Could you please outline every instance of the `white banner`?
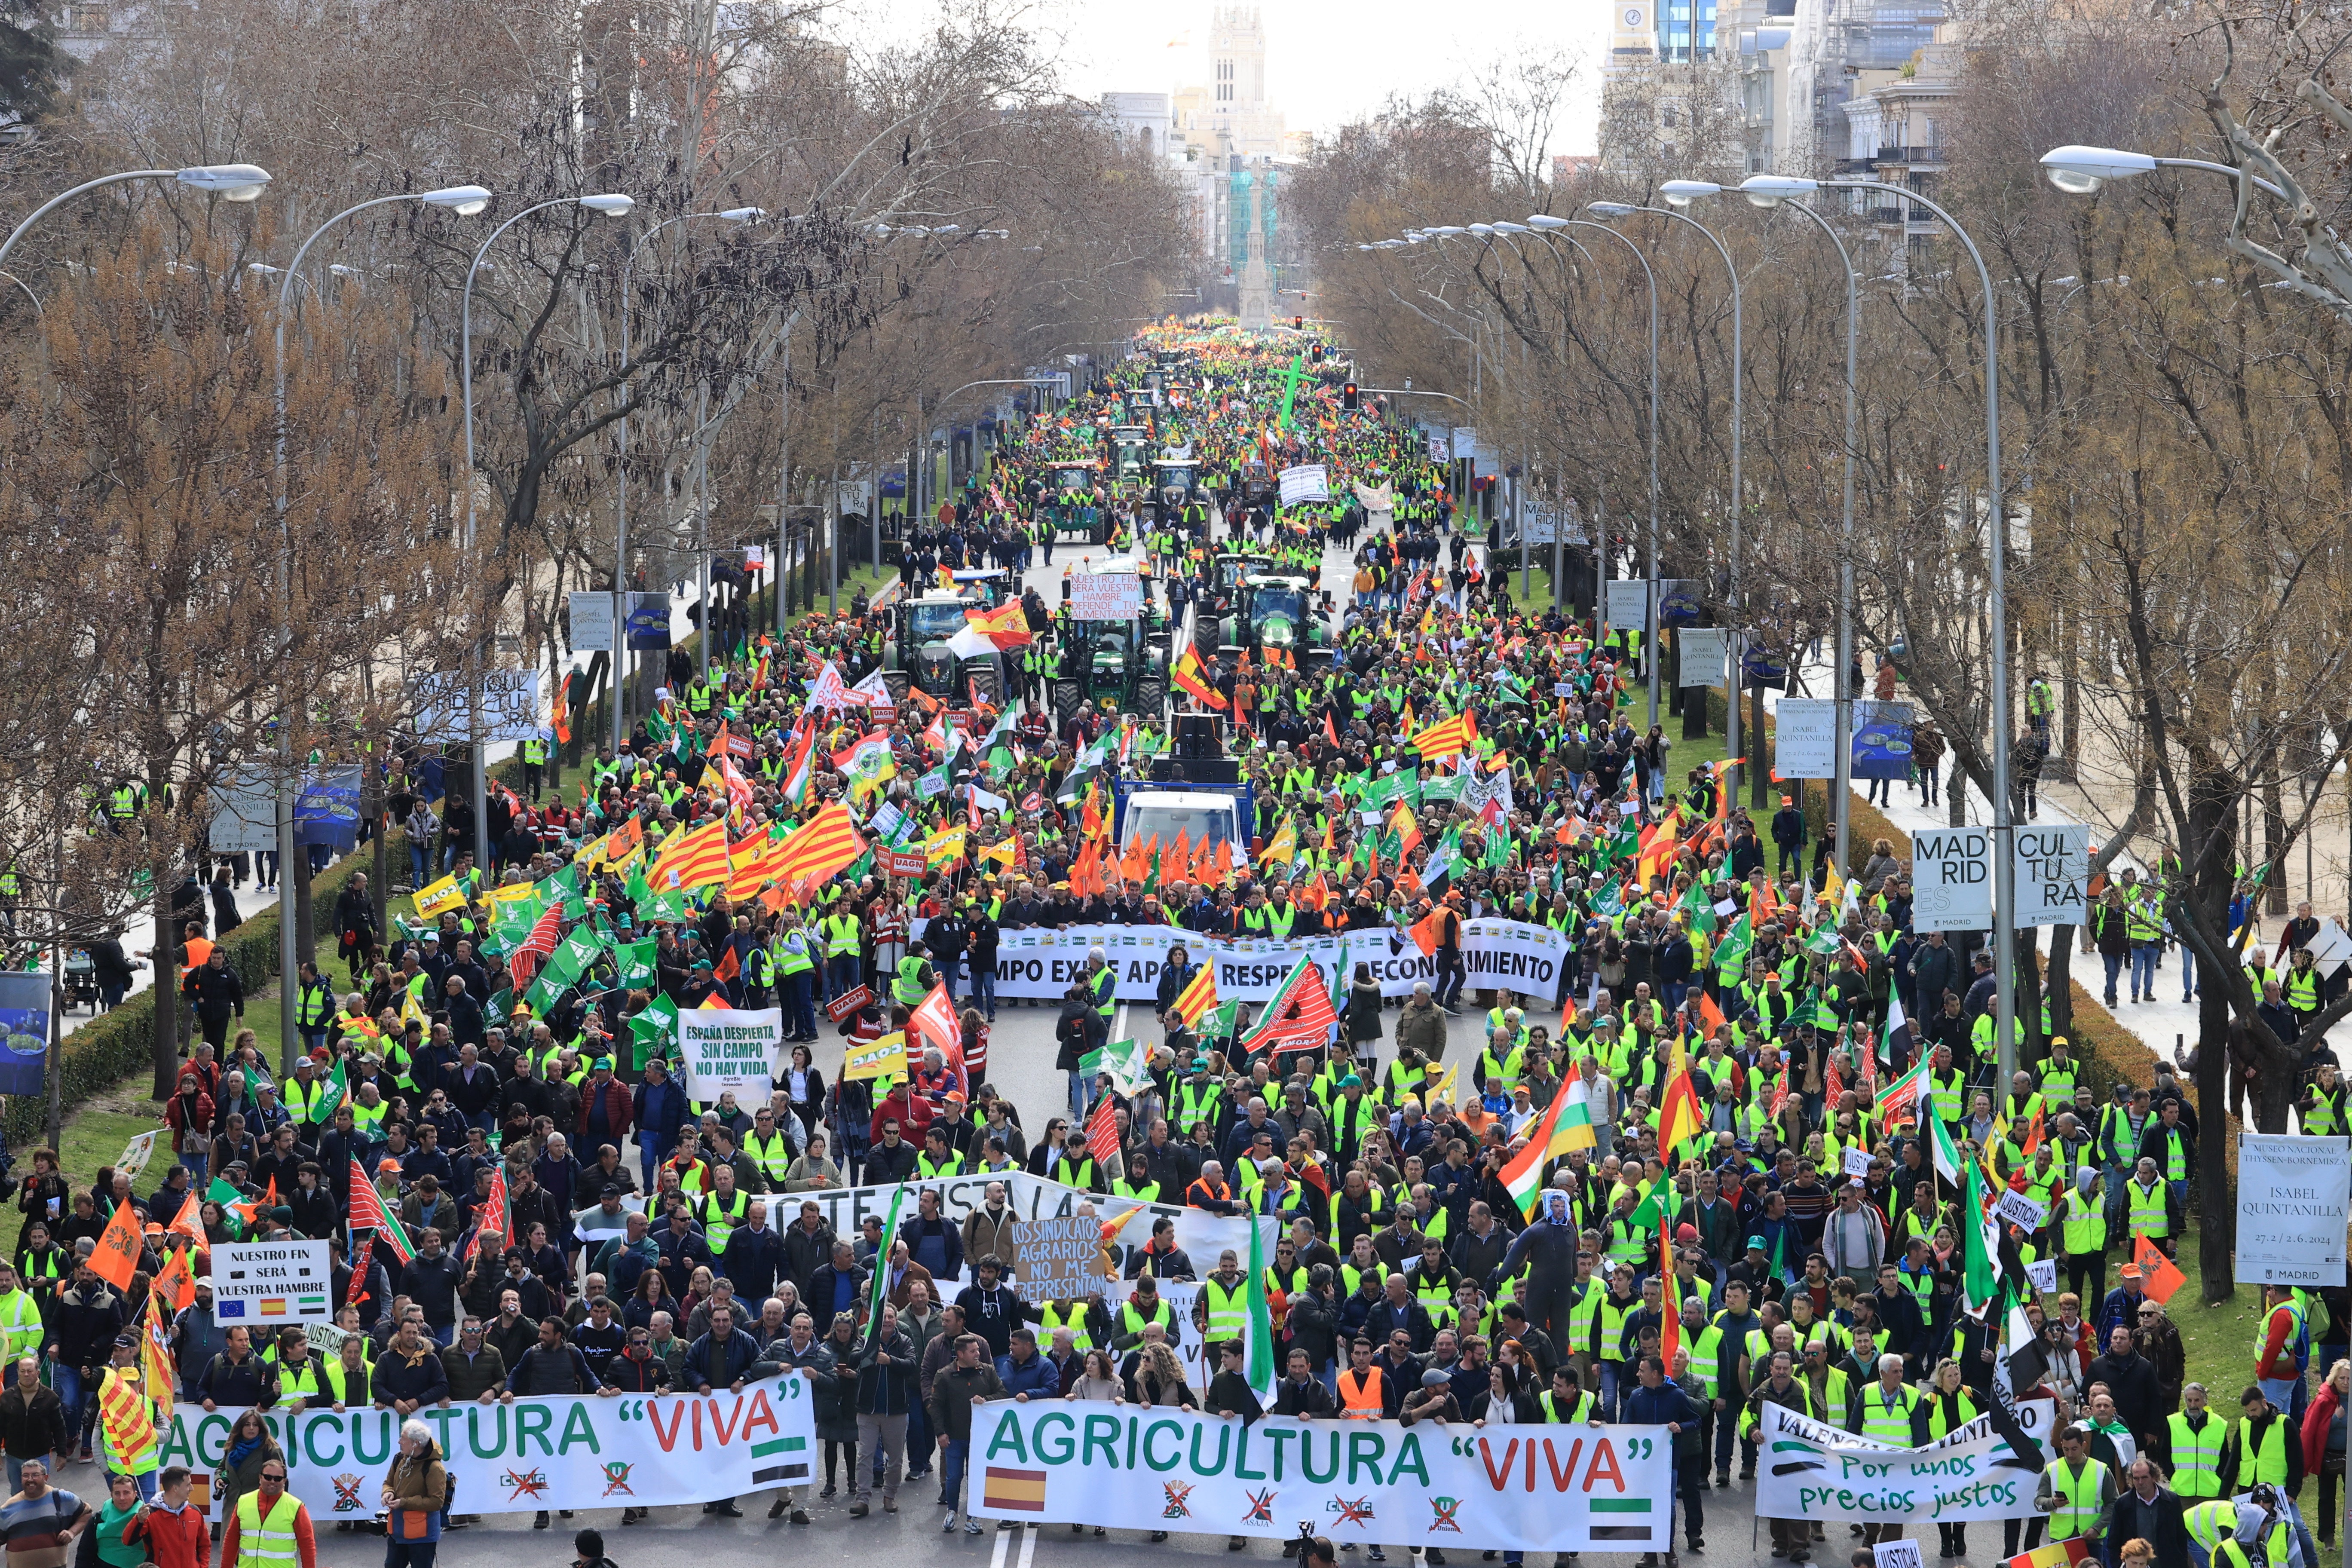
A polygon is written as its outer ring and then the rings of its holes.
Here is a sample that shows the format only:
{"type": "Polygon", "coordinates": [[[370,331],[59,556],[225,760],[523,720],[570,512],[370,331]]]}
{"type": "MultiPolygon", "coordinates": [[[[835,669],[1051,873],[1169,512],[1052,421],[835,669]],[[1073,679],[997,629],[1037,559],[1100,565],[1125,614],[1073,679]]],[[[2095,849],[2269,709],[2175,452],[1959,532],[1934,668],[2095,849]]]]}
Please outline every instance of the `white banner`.
{"type": "Polygon", "coordinates": [[[1680,668],[1679,685],[1684,688],[1704,687],[1725,688],[1728,649],[1728,631],[1721,628],[1683,627],[1675,632],[1680,649],[1680,668]]]}
{"type": "Polygon", "coordinates": [[[211,792],[216,811],[209,828],[207,847],[216,853],[268,852],[278,848],[276,813],[278,786],[258,770],[226,769],[211,792]]]}
{"type": "Polygon", "coordinates": [[[490,742],[522,740],[538,735],[541,729],[541,671],[498,668],[478,672],[479,695],[468,691],[468,677],[465,671],[436,672],[415,675],[413,685],[418,734],[426,741],[464,743],[472,737],[471,713],[478,700],[482,740],[490,742]]]}
{"type": "Polygon", "coordinates": [[[1304,1520],[1338,1542],[1455,1549],[1551,1552],[1664,1552],[1672,1545],[1672,1438],[1664,1426],[1420,1426],[1271,1417],[1249,1424],[1173,1409],[1043,1402],[998,1405],[974,1414],[971,1511],[979,1516],[1022,1521],[1158,1529],[1286,1542],[1304,1520]]]}
{"type": "Polygon", "coordinates": [[[2016,910],[2015,922],[2019,927],[2082,924],[2085,919],[2090,834],[2087,826],[2021,824],[2013,828],[2013,860],[2016,910]]]}
{"type": "Polygon", "coordinates": [[[323,1240],[276,1243],[221,1244],[213,1248],[211,1273],[215,1294],[214,1321],[273,1334],[278,1328],[293,1323],[332,1323],[333,1312],[329,1243],[323,1240]]]}
{"type": "Polygon", "coordinates": [[[1990,1415],[1980,1415],[1925,1447],[1896,1447],[1847,1433],[1769,1403],[1763,1409],[1758,1439],[1767,1459],[1759,1478],[1754,1510],[1761,1518],[1850,1520],[1868,1523],[1958,1522],[2034,1517],[2034,1491],[2043,1465],[2018,1456],[1993,1428],[1990,1415]]]}
{"type": "Polygon", "coordinates": [[[1989,830],[1973,826],[1956,829],[1923,829],[1913,833],[1914,928],[1920,931],[1983,930],[1992,924],[1992,889],[1989,830]]]}
{"type": "Polygon", "coordinates": [[[568,595],[569,639],[572,650],[576,653],[613,650],[614,645],[614,621],[615,596],[610,593],[572,591],[568,595]]]}
{"type": "Polygon", "coordinates": [[[2275,1282],[2318,1289],[2346,1282],[2346,1237],[2347,1205],[2352,1203],[2352,1169],[2346,1137],[2246,1133],[2239,1136],[2238,1213],[2233,1280],[2242,1283],[2275,1282]]]}
{"type": "Polygon", "coordinates": [[[1433,464],[1449,464],[1453,459],[1450,436],[1432,433],[1426,436],[1428,458],[1433,464]]]}
{"type": "Polygon", "coordinates": [[[1327,468],[1323,464],[1290,466],[1280,470],[1278,478],[1280,504],[1286,506],[1327,500],[1329,497],[1327,468]]]}
{"type": "Polygon", "coordinates": [[[1604,618],[1610,628],[1645,631],[1648,626],[1649,584],[1645,579],[1611,580],[1605,584],[1604,618]]]}
{"type": "Polygon", "coordinates": [[[750,1010],[692,1008],[678,1015],[679,1045],[685,1059],[687,1097],[710,1105],[717,1102],[722,1091],[732,1089],[744,1107],[766,1103],[772,1079],[782,1071],[781,1009],[750,1010]]]}
{"type": "Polygon", "coordinates": [[[1774,705],[1774,773],[1780,779],[1833,779],[1836,775],[1836,719],[1834,700],[1783,698],[1774,705]]]}
{"type": "Polygon", "coordinates": [[[1141,577],[1136,572],[1090,573],[1076,574],[1067,580],[1071,588],[1070,610],[1072,620],[1087,622],[1127,622],[1138,619],[1142,608],[1141,577]]]}
{"type": "MultiPolygon", "coordinates": [[[[814,1435],[811,1390],[797,1373],[704,1396],[539,1397],[419,1408],[413,1416],[433,1426],[453,1484],[456,1510],[488,1513],[661,1505],[710,1500],[810,1480],[814,1435]]],[[[320,1522],[365,1522],[374,1518],[403,1419],[385,1407],[337,1413],[320,1407],[293,1417],[273,1409],[263,1416],[286,1456],[290,1489],[320,1522]]],[[[185,1402],[176,1405],[160,1457],[163,1465],[183,1464],[208,1476],[218,1468],[240,1409],[212,1411],[185,1402]]]]}
{"type": "MultiPolygon", "coordinates": [[[[1169,947],[1183,945],[1192,963],[1215,963],[1219,1000],[1266,1001],[1304,952],[1322,968],[1327,981],[1344,955],[1351,977],[1355,963],[1368,963],[1385,997],[1409,996],[1417,983],[1435,984],[1435,962],[1405,934],[1386,928],[1281,942],[1265,939],[1223,939],[1166,926],[1101,926],[1004,931],[1000,939],[996,991],[1001,997],[1056,1000],[1079,975],[1091,951],[1099,946],[1118,971],[1117,999],[1131,1003],[1156,1001],[1160,969],[1169,947]]],[[[1549,1000],[1556,995],[1567,944],[1566,935],[1550,928],[1491,918],[1463,921],[1461,950],[1470,988],[1503,988],[1549,1000]]]]}

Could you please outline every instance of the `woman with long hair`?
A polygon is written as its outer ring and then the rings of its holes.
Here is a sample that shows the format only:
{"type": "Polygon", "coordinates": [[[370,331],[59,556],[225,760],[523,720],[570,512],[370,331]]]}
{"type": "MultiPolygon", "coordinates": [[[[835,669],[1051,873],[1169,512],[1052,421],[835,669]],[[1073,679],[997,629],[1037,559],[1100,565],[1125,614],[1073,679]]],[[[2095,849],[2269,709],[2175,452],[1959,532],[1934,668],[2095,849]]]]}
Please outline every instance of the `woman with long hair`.
{"type": "Polygon", "coordinates": [[[647,1267],[640,1275],[636,1285],[624,1304],[622,1315],[625,1329],[650,1328],[653,1315],[658,1311],[670,1311],[674,1320],[681,1316],[669,1294],[667,1280],[658,1268],[647,1267]]]}

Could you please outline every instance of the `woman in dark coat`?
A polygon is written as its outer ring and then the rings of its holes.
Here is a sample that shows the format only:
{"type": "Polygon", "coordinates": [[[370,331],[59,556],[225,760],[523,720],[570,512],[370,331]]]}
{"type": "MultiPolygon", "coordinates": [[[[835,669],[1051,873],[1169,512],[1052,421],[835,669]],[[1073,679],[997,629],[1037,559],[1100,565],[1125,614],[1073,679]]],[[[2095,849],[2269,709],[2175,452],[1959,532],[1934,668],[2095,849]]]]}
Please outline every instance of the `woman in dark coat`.
{"type": "Polygon", "coordinates": [[[215,928],[218,938],[224,939],[243,922],[237,909],[229,868],[224,865],[216,872],[210,889],[215,928]]]}
{"type": "Polygon", "coordinates": [[[1382,994],[1368,963],[1359,963],[1349,988],[1345,1015],[1347,1037],[1358,1059],[1366,1061],[1377,1055],[1372,1043],[1383,1037],[1381,1020],[1382,994]]]}

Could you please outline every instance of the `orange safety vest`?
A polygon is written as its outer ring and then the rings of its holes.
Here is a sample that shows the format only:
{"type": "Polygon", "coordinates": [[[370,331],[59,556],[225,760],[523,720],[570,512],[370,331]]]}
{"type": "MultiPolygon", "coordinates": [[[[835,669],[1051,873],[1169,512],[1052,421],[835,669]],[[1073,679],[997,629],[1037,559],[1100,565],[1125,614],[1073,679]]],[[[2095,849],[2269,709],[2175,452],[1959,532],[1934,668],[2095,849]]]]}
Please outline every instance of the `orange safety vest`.
{"type": "MultiPolygon", "coordinates": [[[[1230,1186],[1223,1184],[1213,1185],[1203,1180],[1196,1180],[1192,1186],[1198,1189],[1210,1200],[1219,1202],[1230,1202],[1232,1194],[1230,1186]]],[[[1188,1188],[1188,1206],[1193,1206],[1191,1203],[1191,1192],[1188,1188]]]]}
{"type": "Polygon", "coordinates": [[[1362,1381],[1352,1390],[1349,1385],[1357,1375],[1352,1368],[1339,1374],[1339,1384],[1345,1419],[1377,1420],[1385,1418],[1383,1375],[1381,1368],[1374,1366],[1366,1369],[1362,1381]]]}

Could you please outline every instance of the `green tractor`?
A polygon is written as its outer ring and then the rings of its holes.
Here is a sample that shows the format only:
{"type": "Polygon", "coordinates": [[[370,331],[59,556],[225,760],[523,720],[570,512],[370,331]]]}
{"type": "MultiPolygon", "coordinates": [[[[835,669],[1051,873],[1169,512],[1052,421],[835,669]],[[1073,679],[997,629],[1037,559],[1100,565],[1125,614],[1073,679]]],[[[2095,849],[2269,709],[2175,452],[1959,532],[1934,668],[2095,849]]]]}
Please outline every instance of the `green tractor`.
{"type": "Polygon", "coordinates": [[[1150,431],[1143,425],[1113,426],[1108,438],[1114,480],[1122,485],[1139,485],[1149,479],[1150,431]]]}
{"type": "Polygon", "coordinates": [[[1235,655],[1244,652],[1262,666],[1270,653],[1292,660],[1302,671],[1311,662],[1328,662],[1333,656],[1327,602],[1318,607],[1311,584],[1303,576],[1253,573],[1242,582],[1234,615],[1224,624],[1228,637],[1218,651],[1235,655]]]}
{"type": "Polygon", "coordinates": [[[1272,572],[1277,564],[1272,554],[1230,552],[1216,555],[1212,562],[1206,592],[1197,602],[1194,641],[1203,658],[1213,658],[1228,642],[1228,623],[1237,611],[1244,582],[1252,576],[1272,572]]]}
{"type": "Polygon", "coordinates": [[[982,701],[996,702],[1004,688],[1001,654],[962,658],[947,644],[967,626],[966,611],[979,606],[981,601],[971,595],[935,593],[910,599],[901,598],[891,606],[892,630],[885,647],[885,684],[902,705],[909,684],[938,700],[956,706],[968,703],[975,688],[982,701]]]}
{"type": "Polygon", "coordinates": [[[1137,713],[1148,721],[1164,717],[1168,689],[1168,653],[1165,646],[1154,645],[1139,624],[1126,622],[1064,622],[1059,630],[1060,671],[1049,684],[1049,702],[1056,725],[1066,723],[1084,707],[1094,704],[1137,713]]]}

